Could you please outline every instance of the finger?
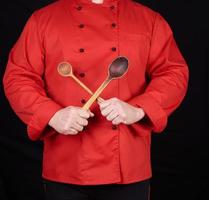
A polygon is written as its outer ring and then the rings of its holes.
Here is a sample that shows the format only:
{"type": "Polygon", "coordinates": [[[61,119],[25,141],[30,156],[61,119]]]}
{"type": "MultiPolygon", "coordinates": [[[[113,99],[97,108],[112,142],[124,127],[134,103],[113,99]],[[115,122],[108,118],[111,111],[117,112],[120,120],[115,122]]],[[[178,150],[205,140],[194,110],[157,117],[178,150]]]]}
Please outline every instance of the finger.
{"type": "Polygon", "coordinates": [[[76,123],[74,124],[73,124],[72,128],[76,130],[76,131],[80,131],[79,132],[83,130],[83,126],[79,125],[81,124],[76,123]]]}
{"type": "Polygon", "coordinates": [[[112,102],[112,100],[110,99],[105,101],[104,101],[100,103],[99,102],[100,109],[103,109],[110,105],[112,102]]]}
{"type": "Polygon", "coordinates": [[[90,110],[89,113],[90,111],[90,117],[94,117],[95,116],[94,113],[93,114],[90,110]]]}
{"type": "Polygon", "coordinates": [[[124,121],[120,118],[120,116],[116,117],[112,122],[112,124],[117,125],[118,125],[124,121]]]}
{"type": "Polygon", "coordinates": [[[79,109],[79,113],[78,111],[80,117],[85,118],[83,119],[88,119],[90,116],[90,112],[83,109],[79,109]]]}
{"type": "Polygon", "coordinates": [[[105,101],[105,100],[99,97],[98,99],[97,97],[97,103],[99,104],[105,101]]]}
{"type": "Polygon", "coordinates": [[[76,122],[81,126],[87,126],[88,124],[88,120],[87,120],[83,118],[78,118],[76,122]]]}
{"type": "Polygon", "coordinates": [[[120,118],[124,121],[126,118],[126,112],[125,114],[124,110],[120,109],[118,109],[118,111],[120,118]]]}
{"type": "Polygon", "coordinates": [[[78,133],[78,131],[72,128],[68,129],[70,130],[64,132],[63,134],[66,135],[77,135],[78,133]]]}
{"type": "Polygon", "coordinates": [[[101,114],[106,117],[108,115],[112,112],[114,111],[114,106],[111,105],[107,107],[102,110],[101,109],[101,114]]]}
{"type": "Polygon", "coordinates": [[[112,112],[105,118],[109,121],[113,121],[118,115],[118,113],[113,111],[114,112],[112,112]]]}

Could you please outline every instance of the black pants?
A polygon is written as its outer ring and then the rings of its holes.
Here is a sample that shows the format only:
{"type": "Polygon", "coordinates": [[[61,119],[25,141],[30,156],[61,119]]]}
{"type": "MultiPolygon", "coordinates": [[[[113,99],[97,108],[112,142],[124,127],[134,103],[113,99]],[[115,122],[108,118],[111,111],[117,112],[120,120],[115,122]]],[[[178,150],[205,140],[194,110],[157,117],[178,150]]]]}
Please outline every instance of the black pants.
{"type": "Polygon", "coordinates": [[[46,200],[148,200],[149,198],[149,180],[144,181],[135,183],[127,184],[118,184],[96,185],[80,185],[68,184],[60,183],[44,180],[44,184],[46,195],[46,200]]]}

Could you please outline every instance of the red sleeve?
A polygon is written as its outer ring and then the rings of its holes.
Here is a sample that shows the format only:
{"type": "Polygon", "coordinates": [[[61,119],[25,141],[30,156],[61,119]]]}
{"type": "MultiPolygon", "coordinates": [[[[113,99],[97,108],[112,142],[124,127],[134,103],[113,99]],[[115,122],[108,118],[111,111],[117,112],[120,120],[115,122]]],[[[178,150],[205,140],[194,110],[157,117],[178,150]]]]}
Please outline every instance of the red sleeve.
{"type": "Polygon", "coordinates": [[[55,102],[46,95],[45,89],[45,85],[43,80],[44,68],[44,50],[41,38],[38,32],[37,23],[34,15],[32,15],[28,21],[19,39],[12,49],[10,53],[8,62],[6,70],[3,81],[5,93],[12,107],[16,114],[20,117],[22,121],[27,124],[27,128],[29,137],[33,140],[39,139],[43,137],[43,132],[47,127],[49,121],[52,116],[62,107],[55,102]]]}
{"type": "Polygon", "coordinates": [[[151,122],[151,127],[154,132],[161,132],[166,126],[167,122],[167,118],[179,105],[183,99],[186,93],[188,82],[188,74],[189,74],[187,65],[178,48],[174,39],[173,34],[169,26],[165,20],[158,14],[157,14],[154,25],[151,43],[150,50],[149,58],[147,68],[147,74],[149,78],[149,82],[147,87],[144,93],[131,99],[129,102],[131,104],[143,108],[147,116],[151,122]]]}

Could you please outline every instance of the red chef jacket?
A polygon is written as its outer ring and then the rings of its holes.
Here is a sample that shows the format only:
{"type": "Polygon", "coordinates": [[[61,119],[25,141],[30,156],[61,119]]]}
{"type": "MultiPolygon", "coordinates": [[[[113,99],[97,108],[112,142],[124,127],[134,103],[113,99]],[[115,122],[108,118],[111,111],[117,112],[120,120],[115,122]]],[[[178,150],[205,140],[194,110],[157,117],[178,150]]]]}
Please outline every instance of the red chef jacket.
{"type": "Polygon", "coordinates": [[[157,13],[141,5],[130,0],[105,0],[103,4],[96,4],[88,0],[60,0],[33,13],[26,25],[19,39],[11,51],[4,79],[5,92],[13,109],[17,114],[27,125],[29,137],[33,140],[41,139],[44,143],[43,166],[43,177],[54,181],[84,185],[118,183],[123,184],[135,182],[151,178],[150,150],[151,132],[160,132],[165,128],[168,115],[177,108],[186,93],[188,78],[188,68],[174,40],[172,32],[165,20],[157,13]],[[75,75],[94,92],[107,77],[108,65],[118,56],[126,56],[129,60],[129,70],[121,79],[113,80],[100,96],[105,99],[116,97],[132,105],[143,108],[146,113],[147,119],[132,125],[124,125],[114,126],[101,115],[99,107],[95,102],[91,110],[95,113],[95,117],[89,120],[89,126],[78,135],[68,136],[57,133],[47,125],[51,117],[60,109],[71,105],[81,107],[91,96],[77,84],[73,79],[60,76],[57,71],[58,64],[64,61],[68,61],[72,65],[75,75]]]}

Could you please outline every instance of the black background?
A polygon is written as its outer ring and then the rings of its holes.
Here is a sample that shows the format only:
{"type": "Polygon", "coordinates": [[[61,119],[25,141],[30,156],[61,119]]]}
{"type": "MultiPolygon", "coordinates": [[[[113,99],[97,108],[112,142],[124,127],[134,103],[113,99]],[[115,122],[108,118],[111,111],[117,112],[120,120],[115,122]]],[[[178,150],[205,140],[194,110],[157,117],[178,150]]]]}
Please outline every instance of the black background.
{"type": "MultiPolygon", "coordinates": [[[[151,200],[194,200],[209,199],[209,139],[207,127],[207,116],[209,108],[209,21],[209,13],[206,1],[178,0],[144,0],[140,2],[159,12],[168,22],[172,28],[177,42],[189,66],[190,72],[190,77],[188,93],[181,107],[170,117],[168,126],[162,134],[153,134],[152,147],[152,155],[153,177],[151,183],[151,200]]],[[[28,138],[26,132],[26,128],[11,109],[5,97],[1,82],[0,89],[0,195],[0,200],[43,200],[44,198],[41,180],[42,142],[31,142],[28,138]]],[[[1,1],[0,8],[0,68],[1,80],[4,73],[9,51],[21,32],[26,21],[33,11],[51,2],[50,0],[20,0],[6,1],[1,1]]]]}

